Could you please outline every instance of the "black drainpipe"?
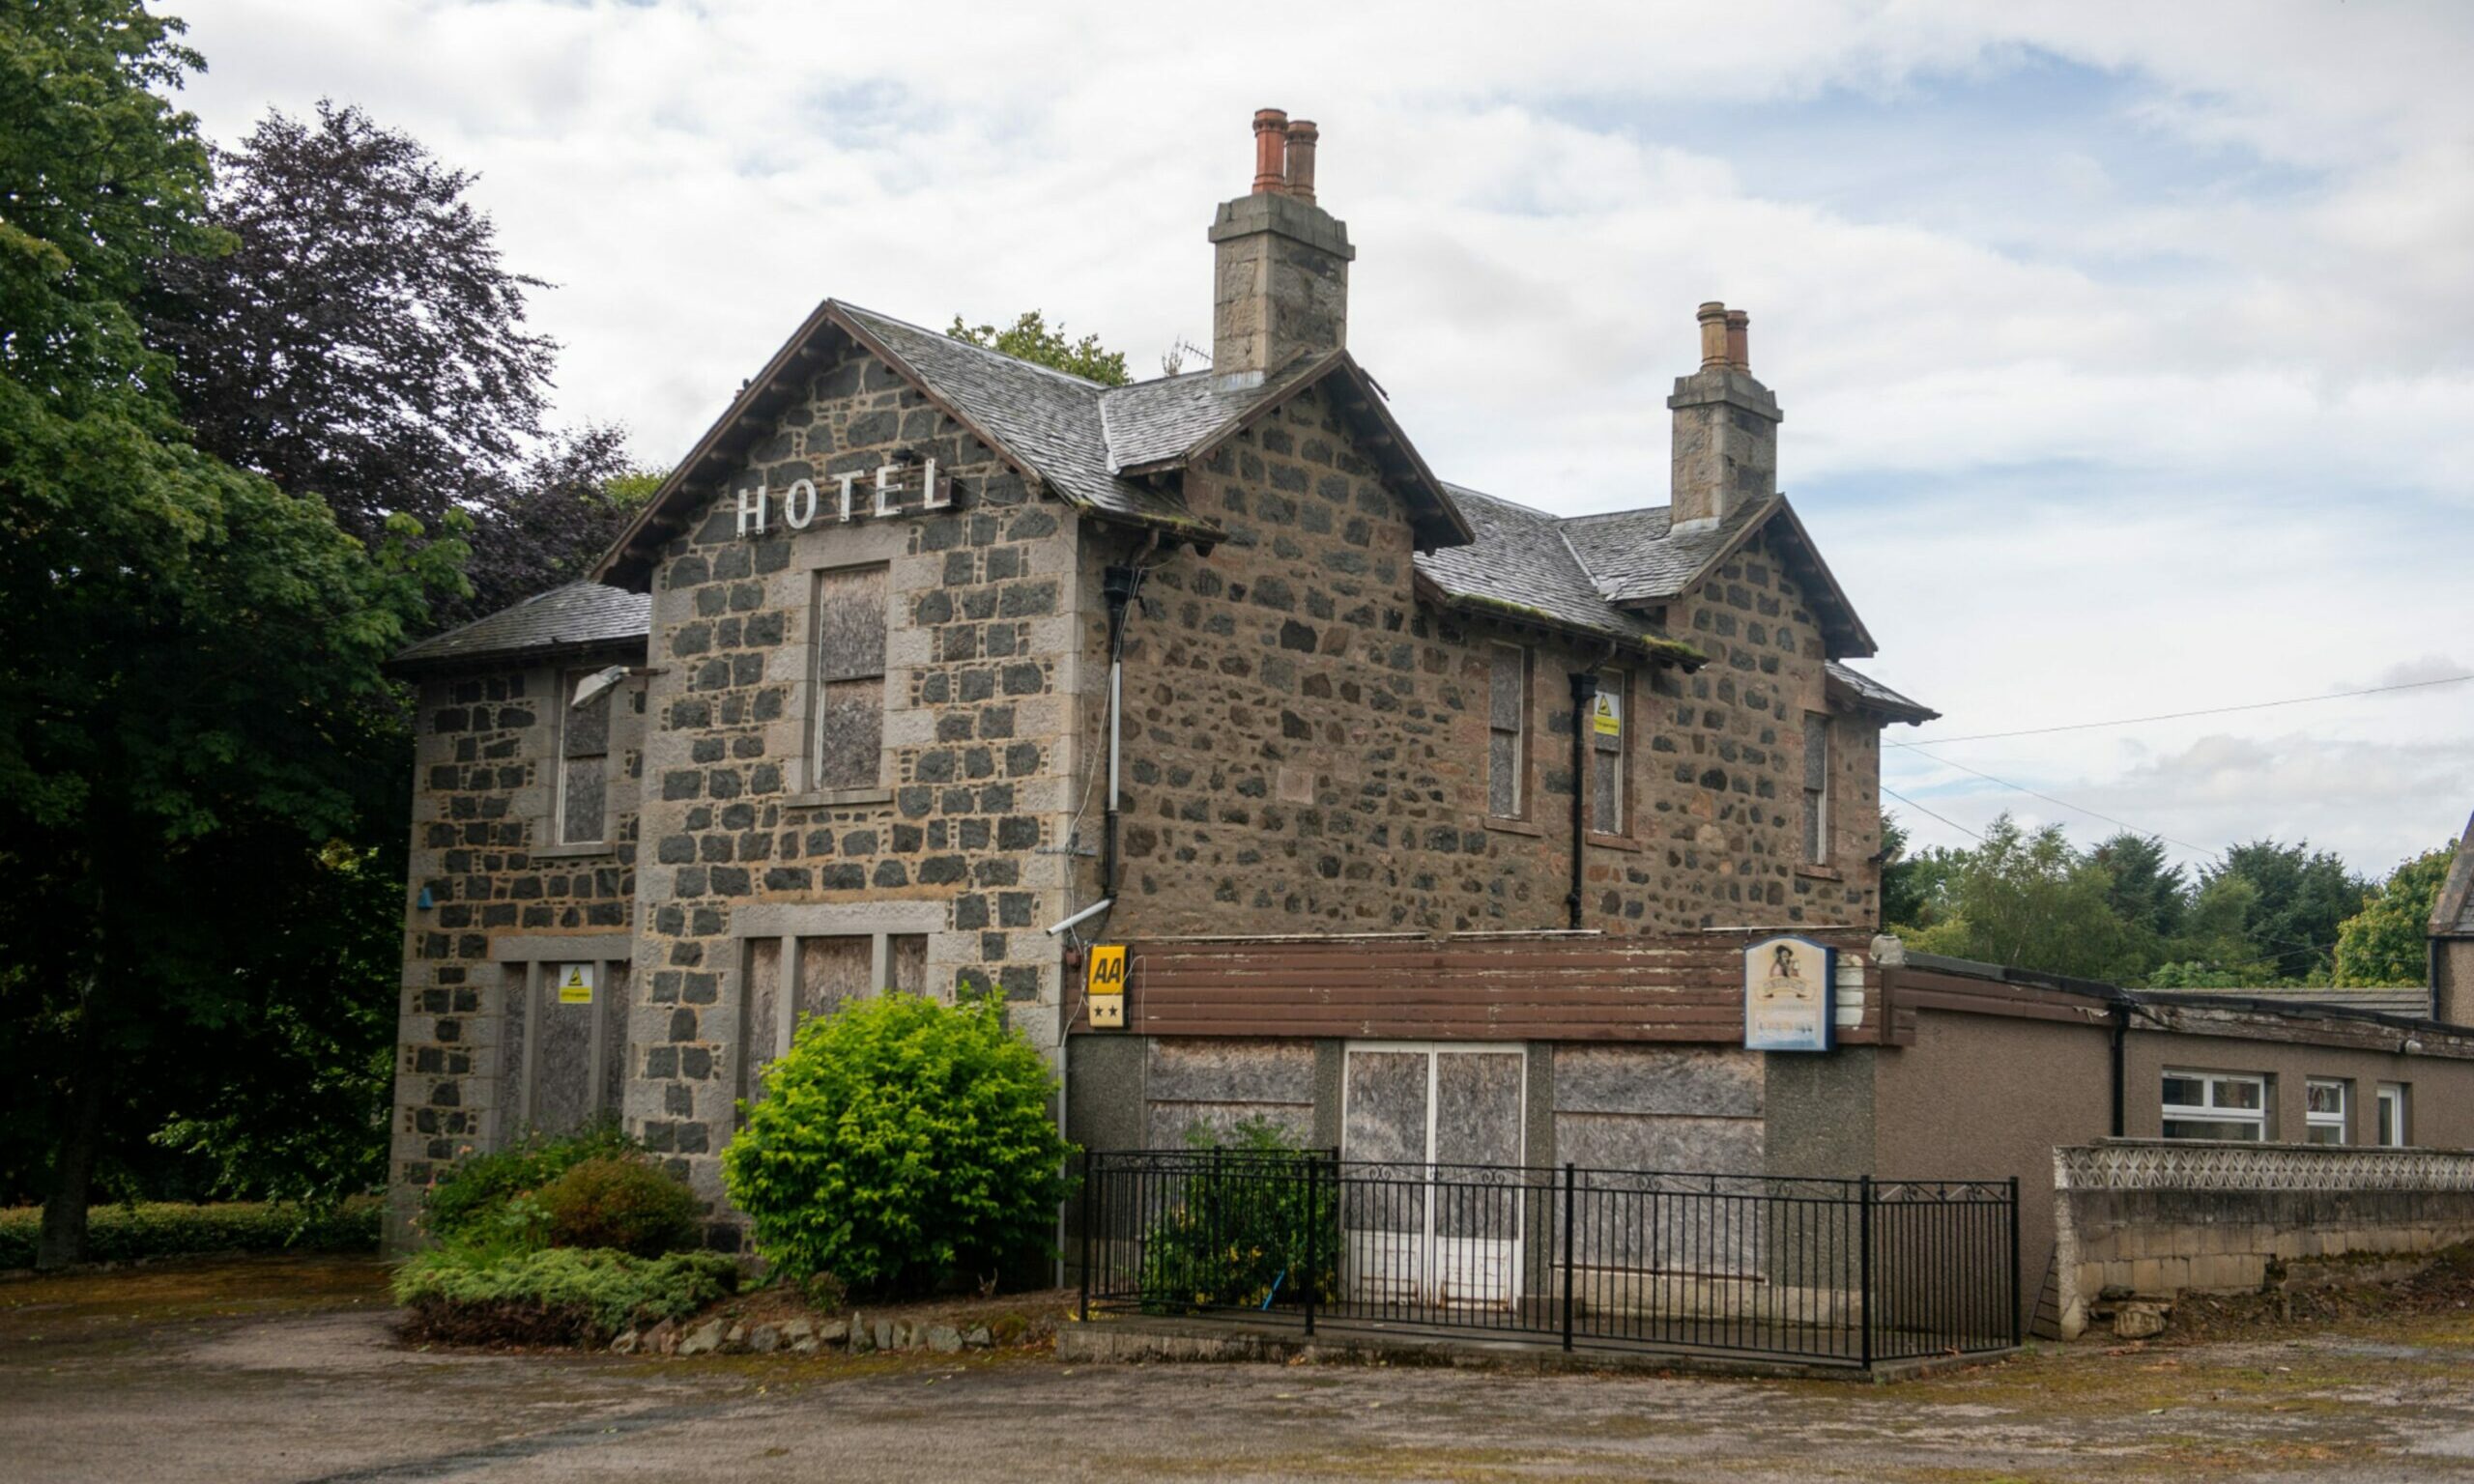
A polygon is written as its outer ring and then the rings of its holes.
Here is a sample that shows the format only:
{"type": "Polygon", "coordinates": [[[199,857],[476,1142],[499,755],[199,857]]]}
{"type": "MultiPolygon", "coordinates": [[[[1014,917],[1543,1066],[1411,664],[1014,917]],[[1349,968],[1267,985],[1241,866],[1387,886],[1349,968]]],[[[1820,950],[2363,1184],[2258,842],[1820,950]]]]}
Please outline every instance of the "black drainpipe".
{"type": "Polygon", "coordinates": [[[1568,674],[1573,702],[1571,840],[1570,888],[1567,900],[1569,928],[1577,930],[1582,927],[1586,835],[1585,784],[1595,699],[1598,688],[1598,674],[1593,671],[1568,674]]]}
{"type": "Polygon", "coordinates": [[[1108,729],[1106,765],[1109,775],[1104,816],[1100,900],[1110,900],[1116,896],[1121,814],[1118,787],[1121,737],[1121,655],[1130,604],[1141,577],[1140,570],[1132,564],[1112,565],[1105,568],[1103,589],[1108,616],[1108,651],[1109,661],[1106,725],[1108,729]]]}
{"type": "Polygon", "coordinates": [[[2111,1130],[2113,1138],[2126,1137],[2126,1038],[2130,1021],[2131,1007],[2127,1001],[2117,1000],[2111,1007],[2112,1029],[2111,1045],[2111,1130]]]}

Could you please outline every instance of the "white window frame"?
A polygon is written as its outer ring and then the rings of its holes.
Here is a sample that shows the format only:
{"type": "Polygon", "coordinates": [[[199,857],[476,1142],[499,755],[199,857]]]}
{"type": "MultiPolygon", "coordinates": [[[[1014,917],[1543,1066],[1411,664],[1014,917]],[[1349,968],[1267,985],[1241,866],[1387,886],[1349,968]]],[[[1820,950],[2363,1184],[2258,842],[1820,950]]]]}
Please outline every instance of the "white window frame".
{"type": "Polygon", "coordinates": [[[2195,1104],[2161,1103],[2160,1131],[2165,1138],[2190,1138],[2172,1133],[2170,1127],[2177,1121],[2246,1125],[2258,1129],[2255,1136],[2233,1140],[2241,1142],[2267,1142],[2270,1084],[2265,1074],[2168,1069],[2160,1074],[2160,1095],[2163,1081],[2179,1078],[2200,1081],[2202,1085],[2202,1102],[2195,1104]],[[2258,1089],[2257,1105],[2248,1109],[2219,1101],[2220,1086],[2243,1084],[2258,1089]]]}
{"type": "Polygon", "coordinates": [[[2305,1079],[2305,1142],[2342,1146],[2348,1143],[2348,1119],[2351,1104],[2350,1082],[2343,1079],[2314,1077],[2305,1079]],[[2312,1094],[2322,1089],[2332,1089],[2336,1096],[2336,1106],[2333,1112],[2322,1111],[2312,1106],[2312,1094]],[[2334,1138],[2319,1137],[2324,1132],[2333,1132],[2334,1138]]]}
{"type": "Polygon", "coordinates": [[[2378,1147],[2395,1148],[2410,1148],[2408,1122],[2410,1110],[2410,1097],[2408,1087],[2399,1083],[2381,1083],[2376,1085],[2374,1093],[2374,1115],[2386,1117],[2387,1127],[2385,1138],[2376,1121],[2372,1131],[2378,1147]]]}

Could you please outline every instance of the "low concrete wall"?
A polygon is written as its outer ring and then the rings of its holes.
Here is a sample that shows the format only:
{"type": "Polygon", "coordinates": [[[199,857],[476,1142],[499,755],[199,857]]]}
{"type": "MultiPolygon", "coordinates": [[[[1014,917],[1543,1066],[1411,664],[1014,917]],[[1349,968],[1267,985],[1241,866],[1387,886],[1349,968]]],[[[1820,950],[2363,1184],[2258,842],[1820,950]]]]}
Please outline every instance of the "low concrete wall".
{"type": "Polygon", "coordinates": [[[2090,1310],[2109,1289],[2167,1301],[2184,1291],[2251,1291],[2287,1279],[2294,1268],[2360,1266],[2365,1278],[2394,1275],[2377,1258],[2429,1253],[2474,1238],[2474,1153],[2166,1141],[2113,1141],[2056,1150],[2056,1246],[2061,1334],[2073,1338],[2087,1327],[2090,1310]]]}

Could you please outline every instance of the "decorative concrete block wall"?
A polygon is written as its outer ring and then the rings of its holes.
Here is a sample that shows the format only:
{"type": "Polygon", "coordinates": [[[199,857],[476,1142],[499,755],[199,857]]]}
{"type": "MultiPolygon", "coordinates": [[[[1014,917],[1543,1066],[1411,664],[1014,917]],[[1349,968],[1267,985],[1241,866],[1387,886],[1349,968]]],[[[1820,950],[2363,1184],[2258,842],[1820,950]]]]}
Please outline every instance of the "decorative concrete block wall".
{"type": "Polygon", "coordinates": [[[2086,1330],[2090,1308],[2111,1289],[2143,1298],[2171,1299],[2183,1292],[2251,1291],[2294,1278],[2295,1270],[2340,1259],[2373,1269],[2369,1259],[2429,1253],[2474,1238],[2474,1153],[2157,1141],[2118,1141],[2056,1150],[2057,1304],[2060,1333],[2071,1338],[2086,1330]]]}

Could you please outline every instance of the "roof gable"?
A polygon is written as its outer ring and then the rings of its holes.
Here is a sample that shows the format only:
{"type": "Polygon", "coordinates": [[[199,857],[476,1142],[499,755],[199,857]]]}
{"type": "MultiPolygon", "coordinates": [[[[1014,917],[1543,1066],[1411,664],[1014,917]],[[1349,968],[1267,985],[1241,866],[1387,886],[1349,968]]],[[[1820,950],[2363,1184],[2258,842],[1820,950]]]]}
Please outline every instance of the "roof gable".
{"type": "Polygon", "coordinates": [[[1148,474],[1191,468],[1203,462],[1220,446],[1308,389],[1324,388],[1362,446],[1407,499],[1418,548],[1427,551],[1473,540],[1473,528],[1389,410],[1383,390],[1344,348],[1295,364],[1252,386],[1227,385],[1205,372],[1108,389],[1102,397],[1103,422],[1112,471],[1125,474],[1148,474]]]}
{"type": "Polygon", "coordinates": [[[2470,817],[2459,842],[2441,890],[2436,897],[2428,930],[2432,936],[2474,937],[2474,817],[2470,817]]]}
{"type": "Polygon", "coordinates": [[[744,461],[749,448],[804,394],[809,380],[845,343],[855,344],[886,364],[1029,482],[1078,508],[1208,543],[1223,537],[1218,528],[1190,514],[1173,494],[1111,471],[1101,423],[1101,385],[833,300],[825,300],[745,385],[601,559],[595,576],[630,586],[645,585],[661,546],[685,528],[696,510],[744,461]]]}

